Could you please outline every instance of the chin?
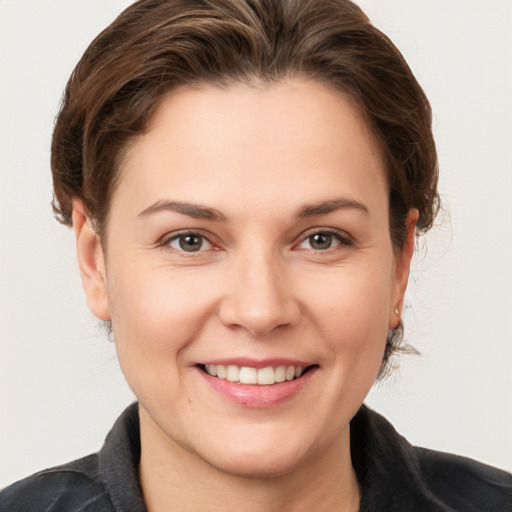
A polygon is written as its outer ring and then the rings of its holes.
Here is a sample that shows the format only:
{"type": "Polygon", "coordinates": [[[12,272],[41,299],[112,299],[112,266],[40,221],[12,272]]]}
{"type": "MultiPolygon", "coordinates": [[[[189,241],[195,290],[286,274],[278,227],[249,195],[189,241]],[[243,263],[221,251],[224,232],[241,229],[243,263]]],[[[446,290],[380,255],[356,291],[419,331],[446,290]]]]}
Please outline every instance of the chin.
{"type": "Polygon", "coordinates": [[[280,477],[295,471],[320,447],[315,447],[314,440],[305,436],[301,438],[291,435],[283,436],[283,432],[290,431],[286,427],[281,425],[278,432],[270,432],[266,429],[248,429],[237,437],[236,432],[226,433],[222,443],[217,439],[209,439],[211,444],[202,446],[196,446],[196,452],[210,465],[227,474],[247,478],[260,479],[280,477]]]}
{"type": "Polygon", "coordinates": [[[250,479],[271,479],[281,477],[293,472],[300,465],[300,461],[297,456],[288,456],[285,454],[272,454],[266,453],[262,455],[254,455],[250,456],[244,455],[232,455],[226,454],[221,459],[207,460],[210,465],[222,472],[233,476],[250,479]]]}

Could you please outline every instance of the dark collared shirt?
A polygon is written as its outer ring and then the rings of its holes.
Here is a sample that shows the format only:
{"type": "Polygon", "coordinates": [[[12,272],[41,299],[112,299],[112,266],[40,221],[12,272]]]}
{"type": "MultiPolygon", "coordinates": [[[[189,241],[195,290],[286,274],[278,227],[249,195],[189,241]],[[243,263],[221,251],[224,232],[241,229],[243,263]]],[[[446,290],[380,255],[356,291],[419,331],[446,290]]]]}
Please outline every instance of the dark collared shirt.
{"type": "MultiPolygon", "coordinates": [[[[351,446],[353,463],[363,490],[360,512],[512,512],[512,475],[466,458],[414,447],[398,434],[386,419],[363,406],[351,422],[351,446]]],[[[139,422],[137,405],[133,404],[123,412],[108,435],[100,452],[64,465],[39,472],[4,489],[0,494],[0,512],[146,512],[138,479],[138,464],[140,456],[139,422]]]]}

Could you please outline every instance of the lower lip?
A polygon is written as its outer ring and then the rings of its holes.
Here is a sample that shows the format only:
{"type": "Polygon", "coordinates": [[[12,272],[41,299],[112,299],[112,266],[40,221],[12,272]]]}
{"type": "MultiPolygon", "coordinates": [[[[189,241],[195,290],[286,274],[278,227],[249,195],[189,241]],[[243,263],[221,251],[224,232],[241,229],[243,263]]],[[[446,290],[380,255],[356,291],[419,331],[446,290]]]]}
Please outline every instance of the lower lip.
{"type": "Polygon", "coordinates": [[[270,408],[276,406],[293,398],[298,395],[316,372],[317,368],[313,368],[297,379],[271,385],[248,385],[236,383],[214,377],[199,369],[198,370],[213,390],[237,405],[252,408],[270,408]]]}

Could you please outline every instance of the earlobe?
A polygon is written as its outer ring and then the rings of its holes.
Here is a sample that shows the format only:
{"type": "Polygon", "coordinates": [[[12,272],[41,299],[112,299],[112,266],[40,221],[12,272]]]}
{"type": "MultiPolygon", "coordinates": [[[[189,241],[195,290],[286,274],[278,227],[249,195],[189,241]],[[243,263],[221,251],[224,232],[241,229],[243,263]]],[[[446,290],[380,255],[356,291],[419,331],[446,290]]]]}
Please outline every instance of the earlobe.
{"type": "Polygon", "coordinates": [[[403,309],[403,303],[408,281],[412,257],[414,253],[416,229],[419,213],[417,209],[411,209],[408,214],[406,225],[406,242],[404,248],[396,257],[393,295],[391,299],[389,319],[388,323],[389,329],[394,329],[400,325],[401,317],[401,313],[403,309]]]}
{"type": "Polygon", "coordinates": [[[92,313],[101,320],[105,321],[110,320],[110,311],[107,291],[105,265],[103,250],[99,237],[95,232],[82,201],[74,199],[73,204],[72,218],[76,241],[77,260],[79,265],[82,283],[88,306],[92,313]]]}

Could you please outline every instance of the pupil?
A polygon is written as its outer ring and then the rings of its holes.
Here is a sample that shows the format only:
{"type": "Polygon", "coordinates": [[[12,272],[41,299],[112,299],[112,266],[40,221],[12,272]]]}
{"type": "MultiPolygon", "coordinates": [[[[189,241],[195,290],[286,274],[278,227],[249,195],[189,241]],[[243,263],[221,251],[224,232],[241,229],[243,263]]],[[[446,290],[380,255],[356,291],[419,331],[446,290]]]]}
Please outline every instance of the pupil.
{"type": "Polygon", "coordinates": [[[318,250],[323,249],[328,249],[331,245],[332,239],[331,235],[317,233],[311,237],[311,245],[313,248],[318,250]]]}
{"type": "Polygon", "coordinates": [[[180,237],[179,242],[180,247],[185,251],[190,252],[198,251],[202,245],[202,241],[201,237],[193,235],[187,235],[180,237]]]}

